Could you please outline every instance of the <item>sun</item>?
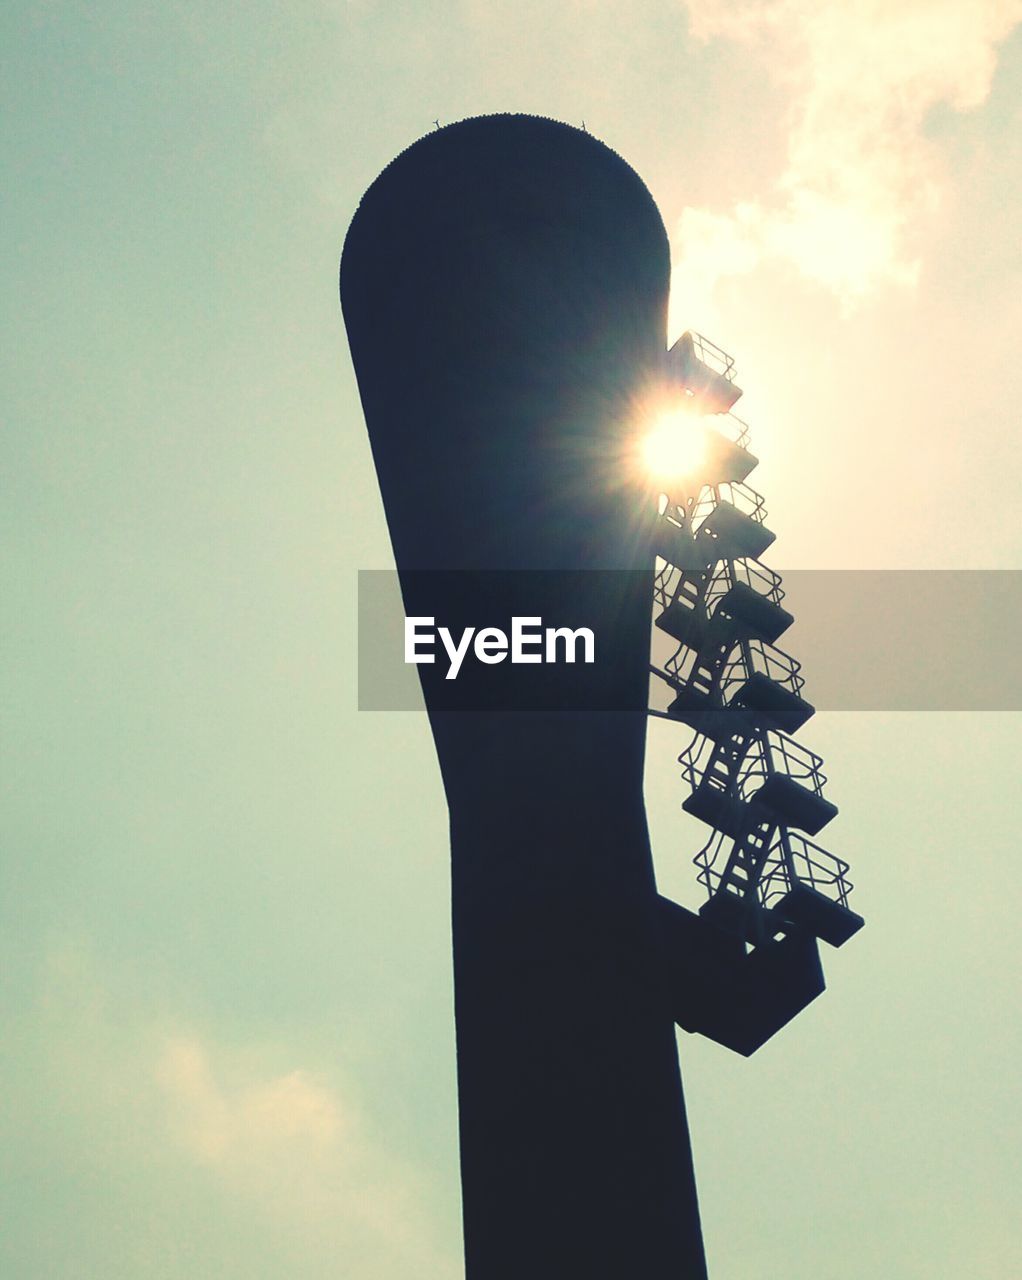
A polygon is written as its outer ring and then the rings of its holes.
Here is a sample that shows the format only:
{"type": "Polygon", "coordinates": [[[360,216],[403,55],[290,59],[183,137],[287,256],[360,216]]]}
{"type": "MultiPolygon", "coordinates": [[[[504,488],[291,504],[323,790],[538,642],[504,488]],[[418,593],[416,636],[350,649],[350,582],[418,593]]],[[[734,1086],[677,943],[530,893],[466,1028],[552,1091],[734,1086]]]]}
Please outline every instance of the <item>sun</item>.
{"type": "Polygon", "coordinates": [[[653,421],[649,429],[639,442],[639,463],[647,478],[663,485],[676,484],[696,479],[705,466],[707,451],[706,429],[697,416],[682,407],[661,412],[653,421]]]}

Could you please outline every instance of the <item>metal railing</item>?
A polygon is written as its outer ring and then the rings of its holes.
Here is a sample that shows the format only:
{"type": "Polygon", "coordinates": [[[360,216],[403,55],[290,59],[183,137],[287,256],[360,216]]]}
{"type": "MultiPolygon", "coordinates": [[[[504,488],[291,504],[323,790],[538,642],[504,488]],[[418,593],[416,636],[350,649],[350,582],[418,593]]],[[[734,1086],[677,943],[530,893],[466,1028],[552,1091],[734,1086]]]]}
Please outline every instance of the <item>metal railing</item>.
{"type": "Polygon", "coordinates": [[[728,704],[743,685],[755,674],[762,674],[776,684],[798,696],[806,683],[800,674],[801,664],[779,648],[757,639],[750,639],[737,645],[725,663],[721,673],[720,688],[724,704],[728,704]]]}
{"type": "Polygon", "coordinates": [[[716,892],[721,882],[724,868],[728,862],[734,841],[721,832],[714,830],[705,846],[695,855],[694,862],[698,869],[697,882],[707,889],[710,897],[716,892]]]}
{"type": "Polygon", "coordinates": [[[699,360],[729,381],[734,381],[735,360],[715,344],[697,332],[691,331],[694,353],[699,360]]]}
{"type": "Polygon", "coordinates": [[[768,908],[777,904],[784,895],[800,883],[808,886],[844,907],[848,907],[848,898],[853,886],[847,879],[849,864],[798,833],[781,826],[769,851],[759,886],[763,905],[768,908]]]}
{"type": "Polygon", "coordinates": [[[719,602],[734,585],[742,583],[770,602],[779,605],[785,597],[781,576],[760,563],[747,558],[722,561],[715,570],[707,588],[704,599],[708,615],[712,614],[719,602]]]}
{"type": "MultiPolygon", "coordinates": [[[[748,555],[713,560],[706,568],[687,569],[657,562],[654,593],[655,606],[662,611],[677,602],[694,611],[693,627],[677,633],[689,637],[653,672],[677,692],[686,694],[673,715],[663,711],[652,713],[705,726],[678,757],[682,777],[692,790],[727,797],[718,811],[714,803],[699,810],[717,817],[732,834],[715,827],[695,859],[698,880],[710,896],[737,898],[747,910],[748,936],[756,946],[770,926],[769,910],[794,888],[805,885],[846,909],[852,886],[847,878],[848,864],[785,825],[773,803],[785,808],[790,800],[797,814],[807,799],[769,789],[770,802],[742,810],[772,778],[785,777],[821,799],[826,780],[822,758],[780,730],[769,728],[735,700],[743,686],[756,675],[799,697],[805,685],[799,662],[767,640],[748,636],[738,641],[721,602],[737,586],[746,588],[733,596],[733,612],[748,632],[769,634],[770,612],[748,597],[748,590],[777,607],[786,598],[779,575],[748,555]],[[705,701],[688,694],[705,693],[705,701]]],[[[719,510],[719,551],[728,552],[727,530],[735,526],[735,552],[743,545],[753,551],[771,536],[754,534],[735,517],[735,512],[763,526],[767,515],[764,498],[742,482],[707,484],[680,503],[663,495],[657,510],[661,519],[696,542],[712,541],[714,522],[699,536],[711,514],[719,510]]],[[[705,369],[731,383],[735,376],[734,359],[699,333],[688,332],[678,342],[677,367],[692,378],[691,396],[709,382],[705,369]]],[[[729,411],[705,416],[705,429],[745,450],[750,442],[748,424],[729,411]]],[[[728,928],[729,912],[719,917],[728,928]]]]}
{"type": "Polygon", "coordinates": [[[691,677],[698,663],[699,655],[697,651],[686,645],[679,645],[678,649],[665,663],[665,669],[667,673],[679,689],[685,686],[691,677]]]}
{"type": "MultiPolygon", "coordinates": [[[[780,825],[771,844],[756,886],[759,901],[766,910],[775,907],[787,893],[799,884],[806,885],[847,909],[849,896],[854,886],[848,879],[849,864],[798,833],[780,825]]],[[[735,848],[738,842],[718,831],[714,831],[704,847],[696,854],[697,880],[711,896],[720,891],[735,848]]]]}
{"type": "Polygon", "coordinates": [[[694,789],[702,780],[702,776],[709,765],[714,749],[714,744],[709,738],[697,733],[688,747],[679,755],[678,762],[681,766],[682,777],[689,786],[694,789]]]}
{"type": "Polygon", "coordinates": [[[680,569],[669,561],[665,561],[660,569],[655,570],[653,602],[662,610],[666,608],[677,599],[682,598],[689,607],[693,607],[703,598],[704,588],[710,576],[709,570],[680,569]]]}
{"type": "Polygon", "coordinates": [[[822,770],[823,758],[778,730],[767,730],[756,737],[742,761],[737,776],[737,793],[742,800],[750,800],[771,776],[785,776],[820,797],[827,779],[822,770]]]}
{"type": "Polygon", "coordinates": [[[654,604],[654,618],[668,606],[673,595],[671,584],[672,579],[679,576],[679,571],[668,562],[663,562],[663,566],[655,572],[653,596],[654,604]]]}
{"type": "Polygon", "coordinates": [[[710,416],[705,419],[706,425],[729,440],[740,448],[747,449],[750,441],[750,429],[748,424],[733,413],[729,412],[710,416]]]}
{"type": "Polygon", "coordinates": [[[744,483],[725,481],[716,486],[704,486],[692,510],[691,517],[692,532],[697,532],[705,520],[724,502],[734,507],[741,513],[761,524],[765,521],[767,515],[764,497],[744,483]]]}

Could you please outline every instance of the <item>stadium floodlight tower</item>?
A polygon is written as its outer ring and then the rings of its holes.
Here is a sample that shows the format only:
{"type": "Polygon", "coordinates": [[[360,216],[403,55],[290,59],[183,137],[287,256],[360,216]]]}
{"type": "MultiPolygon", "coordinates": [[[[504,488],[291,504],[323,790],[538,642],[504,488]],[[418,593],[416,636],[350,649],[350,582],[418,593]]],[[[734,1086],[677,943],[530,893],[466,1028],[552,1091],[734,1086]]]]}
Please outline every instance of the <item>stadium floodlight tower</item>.
{"type": "Polygon", "coordinates": [[[707,1276],[673,1024],[749,1053],[823,988],[815,939],[849,932],[850,913],[804,871],[821,859],[789,829],[816,830],[818,770],[798,777],[788,733],[806,707],[794,667],[780,680],[770,632],[780,606],[752,558],[763,549],[762,522],[747,511],[741,482],[754,464],[743,439],[717,430],[737,396],[730,365],[692,334],[666,351],[669,248],[661,217],[643,183],[618,156],[587,133],[546,119],[505,115],[470,120],[427,134],[389,165],[366,192],[347,235],[341,265],[342,309],[408,616],[492,629],[526,616],[592,630],[597,660],[589,666],[481,664],[448,681],[441,663],[418,667],[449,806],[460,1144],[467,1280],[698,1280],[707,1276]],[[664,713],[697,729],[702,747],[684,757],[695,790],[688,805],[717,831],[700,864],[713,896],[699,915],[657,896],[641,789],[650,685],[651,599],[673,652],[657,669],[672,698],[664,713]],[[697,470],[679,471],[658,508],[642,452],[653,412],[673,404],[705,444],[697,470]]]}

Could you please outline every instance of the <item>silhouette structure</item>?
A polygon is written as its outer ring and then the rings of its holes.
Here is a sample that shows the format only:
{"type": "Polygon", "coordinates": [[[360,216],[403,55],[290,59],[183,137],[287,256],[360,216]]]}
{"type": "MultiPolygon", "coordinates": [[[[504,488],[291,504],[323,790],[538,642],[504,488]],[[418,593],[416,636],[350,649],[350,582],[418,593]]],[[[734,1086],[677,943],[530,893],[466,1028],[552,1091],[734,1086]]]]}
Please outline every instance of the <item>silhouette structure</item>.
{"type": "Polygon", "coordinates": [[[464,711],[444,709],[438,668],[420,667],[450,810],[456,1025],[466,1267],[469,1280],[704,1276],[705,1268],[670,1004],[657,939],[657,900],[642,796],[652,575],[643,492],[620,479],[635,395],[663,358],[669,271],[669,246],[660,215],[643,183],[618,156],[583,131],[528,116],[469,120],[428,134],[392,163],[368,190],[348,232],[341,267],[340,298],[408,614],[432,613],[415,571],[531,571],[625,570],[618,574],[579,575],[578,618],[613,641],[617,708],[612,710],[464,711]]]}
{"type": "Polygon", "coordinates": [[[814,714],[797,661],[775,644],[794,620],[785,607],[781,576],[758,559],[773,543],[763,498],[744,482],[759,461],[749,450],[749,427],[731,411],[741,395],[732,358],[700,335],[686,332],[666,355],[665,379],[682,390],[694,457],[662,478],[670,493],[661,493],[651,543],[659,564],[654,589],[656,627],[675,645],[667,660],[650,668],[670,697],[665,709],[650,712],[695,729],[695,738],[678,759],[692,792],[682,807],[714,829],[695,861],[709,897],[697,916],[662,899],[661,921],[676,1021],[738,1052],[749,1056],[825,988],[817,939],[839,947],[864,924],[849,907],[848,864],[809,840],[838,813],[824,794],[823,760],[791,737],[814,714]]]}
{"type": "Polygon", "coordinates": [[[669,249],[660,214],[636,173],[587,132],[529,116],[475,118],[431,133],[397,158],[369,188],[350,227],[341,263],[341,304],[408,614],[484,627],[522,615],[593,629],[602,648],[596,668],[492,666],[451,685],[440,664],[419,668],[450,811],[456,1031],[467,1280],[700,1280],[706,1272],[673,1022],[748,1055],[824,989],[816,938],[839,944],[858,927],[843,880],[810,875],[788,826],[822,824],[834,809],[789,771],[777,735],[808,716],[795,665],[780,676],[769,650],[779,600],[759,598],[754,558],[764,546],[762,521],[744,518],[737,486],[755,463],[742,438],[712,433],[708,470],[656,505],[633,460],[638,416],[652,389],[673,384],[695,410],[724,418],[739,395],[730,361],[691,333],[665,352],[669,249]],[[711,900],[698,915],[657,896],[642,795],[653,599],[660,627],[678,646],[659,674],[673,694],[666,714],[702,735],[682,760],[695,791],[686,806],[717,829],[699,864],[711,900]]]}

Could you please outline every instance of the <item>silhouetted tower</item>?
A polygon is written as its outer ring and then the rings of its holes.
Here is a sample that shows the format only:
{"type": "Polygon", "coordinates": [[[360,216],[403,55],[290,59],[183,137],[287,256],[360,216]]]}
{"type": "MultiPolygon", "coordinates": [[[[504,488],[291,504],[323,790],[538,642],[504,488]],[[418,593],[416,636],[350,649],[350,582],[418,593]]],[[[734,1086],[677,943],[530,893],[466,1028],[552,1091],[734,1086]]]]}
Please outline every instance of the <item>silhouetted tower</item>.
{"type": "MultiPolygon", "coordinates": [[[[527,116],[474,119],[432,132],[396,159],[369,188],[348,232],[340,269],[344,316],[407,612],[481,626],[533,615],[591,626],[608,651],[587,686],[574,668],[491,668],[486,683],[446,684],[441,665],[419,669],[449,806],[461,1158],[467,1280],[698,1280],[706,1274],[673,1022],[748,1053],[823,988],[815,935],[797,921],[766,936],[746,920],[770,920],[748,896],[737,910],[694,914],[657,896],[642,794],[654,572],[651,538],[667,563],[655,577],[662,624],[688,609],[689,625],[663,672],[674,692],[671,714],[708,733],[712,711],[742,714],[741,728],[706,737],[716,755],[705,778],[694,756],[689,764],[701,804],[721,777],[732,805],[703,810],[742,851],[729,862],[704,859],[716,903],[731,895],[749,858],[749,814],[761,824],[778,783],[752,788],[752,749],[773,753],[778,728],[753,705],[760,682],[735,680],[734,646],[770,643],[754,631],[726,643],[723,621],[747,587],[748,546],[725,538],[746,527],[732,495],[745,475],[704,475],[691,491],[673,493],[658,515],[647,478],[633,465],[642,404],[670,386],[691,408],[713,406],[707,389],[730,383],[691,334],[665,353],[669,252],[661,218],[645,186],[620,158],[584,131],[527,116]]],[[[795,865],[774,854],[776,822],[755,885],[772,906],[774,865],[795,865]]],[[[744,442],[715,434],[719,456],[743,454],[744,442]]]]}

